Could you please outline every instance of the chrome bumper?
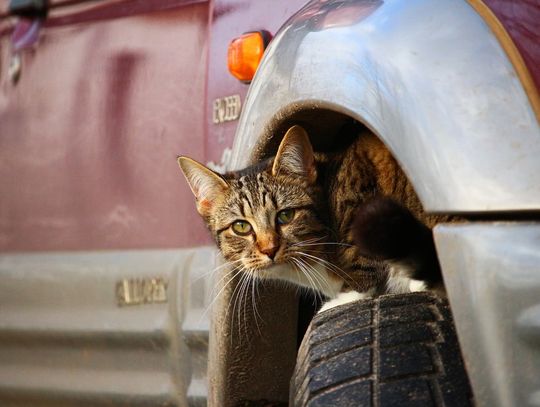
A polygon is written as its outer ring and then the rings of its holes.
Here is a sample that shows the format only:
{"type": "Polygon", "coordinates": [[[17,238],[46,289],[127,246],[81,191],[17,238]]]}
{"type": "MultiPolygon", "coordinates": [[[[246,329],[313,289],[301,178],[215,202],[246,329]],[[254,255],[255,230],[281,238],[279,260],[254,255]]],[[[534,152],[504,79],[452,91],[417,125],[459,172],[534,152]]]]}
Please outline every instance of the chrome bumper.
{"type": "Polygon", "coordinates": [[[435,228],[434,235],[447,289],[466,363],[478,406],[540,406],[540,222],[486,222],[461,225],[440,225],[435,228]]]}

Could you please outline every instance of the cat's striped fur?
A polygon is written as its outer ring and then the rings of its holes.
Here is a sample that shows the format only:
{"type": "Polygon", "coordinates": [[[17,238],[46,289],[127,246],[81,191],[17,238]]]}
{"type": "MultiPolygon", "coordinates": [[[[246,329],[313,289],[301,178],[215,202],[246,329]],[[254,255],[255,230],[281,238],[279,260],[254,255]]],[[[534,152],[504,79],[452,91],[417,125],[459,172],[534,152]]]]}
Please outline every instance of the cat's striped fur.
{"type": "MultiPolygon", "coordinates": [[[[377,293],[408,290],[407,279],[415,278],[420,264],[406,252],[401,258],[388,258],[383,254],[387,233],[391,235],[394,231],[383,229],[388,225],[377,221],[378,211],[389,219],[399,219],[390,225],[399,225],[403,215],[413,222],[412,233],[418,230],[431,236],[429,230],[440,218],[426,215],[411,185],[390,153],[379,139],[368,131],[360,134],[354,143],[344,151],[327,154],[314,154],[306,131],[295,125],[286,134],[275,157],[240,171],[218,174],[187,157],[179,157],[179,163],[197,200],[197,207],[213,235],[222,254],[231,265],[256,277],[286,280],[318,290],[330,298],[335,298],[339,292],[350,291],[377,293]],[[353,227],[359,211],[366,231],[373,235],[367,236],[353,227]],[[369,240],[378,233],[383,251],[370,249],[369,240]],[[393,201],[383,200],[380,206],[376,197],[390,197],[393,201]],[[401,206],[392,207],[394,200],[407,208],[400,212],[401,206]],[[355,233],[361,244],[355,244],[355,233]],[[420,224],[417,230],[414,221],[420,224]],[[427,226],[422,226],[415,218],[427,226]]],[[[437,283],[438,277],[426,279],[431,283],[437,283]]],[[[409,239],[407,230],[403,238],[409,239]]]]}

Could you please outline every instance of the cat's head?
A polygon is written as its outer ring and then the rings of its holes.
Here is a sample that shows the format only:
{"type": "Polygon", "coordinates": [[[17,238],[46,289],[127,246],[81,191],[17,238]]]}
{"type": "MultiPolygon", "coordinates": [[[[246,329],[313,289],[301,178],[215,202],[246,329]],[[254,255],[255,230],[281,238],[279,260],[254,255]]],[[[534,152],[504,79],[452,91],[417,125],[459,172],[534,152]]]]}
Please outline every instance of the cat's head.
{"type": "Polygon", "coordinates": [[[198,211],[204,219],[213,235],[224,257],[235,267],[241,268],[259,277],[279,278],[277,265],[291,264],[300,271],[307,264],[314,263],[309,257],[312,247],[326,239],[328,231],[322,220],[321,189],[317,182],[317,170],[313,150],[306,132],[300,126],[293,126],[285,135],[274,158],[240,171],[223,174],[219,174],[186,157],[179,157],[178,162],[195,196],[198,211]]]}

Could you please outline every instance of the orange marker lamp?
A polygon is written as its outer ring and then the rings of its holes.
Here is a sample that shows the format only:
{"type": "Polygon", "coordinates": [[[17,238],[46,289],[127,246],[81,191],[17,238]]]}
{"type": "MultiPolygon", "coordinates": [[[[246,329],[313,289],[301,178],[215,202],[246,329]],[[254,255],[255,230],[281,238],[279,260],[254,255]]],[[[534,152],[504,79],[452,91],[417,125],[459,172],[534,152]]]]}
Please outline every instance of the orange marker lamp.
{"type": "Polygon", "coordinates": [[[228,48],[228,68],[231,74],[238,79],[243,82],[249,83],[252,79],[261,60],[265,49],[270,39],[271,35],[265,31],[258,31],[256,32],[249,32],[244,34],[239,37],[232,40],[228,48]]]}

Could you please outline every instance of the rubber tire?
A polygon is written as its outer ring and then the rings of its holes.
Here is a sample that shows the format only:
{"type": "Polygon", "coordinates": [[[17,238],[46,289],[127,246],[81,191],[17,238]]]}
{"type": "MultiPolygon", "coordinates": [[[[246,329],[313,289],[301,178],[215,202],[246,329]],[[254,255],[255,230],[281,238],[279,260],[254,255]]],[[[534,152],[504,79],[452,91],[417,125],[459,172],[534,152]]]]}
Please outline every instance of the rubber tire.
{"type": "Polygon", "coordinates": [[[304,407],[375,406],[424,407],[428,406],[463,407],[474,405],[472,394],[462,359],[448,302],[428,292],[399,295],[387,295],[371,300],[363,300],[337,307],[316,315],[309,326],[299,350],[295,371],[291,381],[290,406],[304,407]]]}

